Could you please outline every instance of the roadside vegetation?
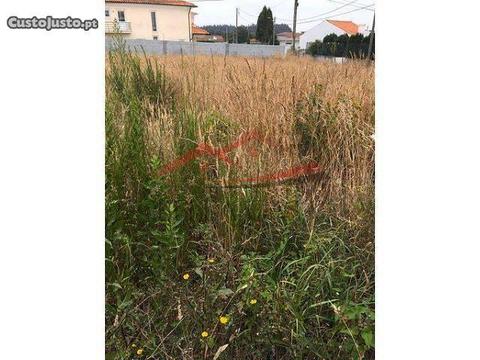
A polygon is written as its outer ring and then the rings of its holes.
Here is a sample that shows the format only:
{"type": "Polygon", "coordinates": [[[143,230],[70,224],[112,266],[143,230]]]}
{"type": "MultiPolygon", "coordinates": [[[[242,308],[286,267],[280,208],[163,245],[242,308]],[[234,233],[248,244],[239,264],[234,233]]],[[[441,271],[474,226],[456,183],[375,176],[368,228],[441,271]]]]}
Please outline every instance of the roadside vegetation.
{"type": "MultiPolygon", "coordinates": [[[[349,36],[346,34],[339,36],[333,33],[324,37],[323,41],[317,40],[310,44],[306,50],[306,53],[312,56],[341,57],[355,59],[367,59],[371,35],[366,36],[359,34],[349,36]]],[[[373,39],[372,44],[372,53],[371,58],[374,59],[375,49],[375,42],[373,39]]]]}
{"type": "Polygon", "coordinates": [[[106,87],[106,359],[374,359],[374,241],[373,237],[374,201],[374,69],[359,61],[339,65],[300,58],[272,59],[223,57],[141,56],[114,50],[107,57],[106,87]],[[318,164],[319,172],[279,182],[272,179],[256,183],[265,174],[274,174],[312,162],[318,164]],[[254,139],[223,153],[207,150],[228,146],[246,134],[256,134],[254,139]],[[199,155],[177,166],[167,166],[191,151],[199,155]],[[251,179],[241,184],[236,180],[251,179]]]}

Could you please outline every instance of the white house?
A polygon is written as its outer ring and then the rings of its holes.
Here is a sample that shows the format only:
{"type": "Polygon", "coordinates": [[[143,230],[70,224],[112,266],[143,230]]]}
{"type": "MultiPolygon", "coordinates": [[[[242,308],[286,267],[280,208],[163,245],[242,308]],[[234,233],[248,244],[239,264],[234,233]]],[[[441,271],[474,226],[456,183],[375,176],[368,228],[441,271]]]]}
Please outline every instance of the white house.
{"type": "Polygon", "coordinates": [[[105,31],[106,35],[118,34],[129,39],[172,40],[192,41],[192,28],[194,17],[192,10],[197,6],[192,3],[181,0],[105,0],[105,31]]]}
{"type": "Polygon", "coordinates": [[[323,41],[324,37],[328,35],[333,33],[340,36],[346,34],[350,36],[360,33],[366,35],[369,33],[365,25],[359,25],[354,23],[350,21],[330,20],[325,20],[320,23],[314,27],[304,33],[300,38],[300,49],[304,50],[308,48],[309,45],[317,40],[323,41]]]}
{"type": "MultiPolygon", "coordinates": [[[[293,33],[291,32],[284,32],[276,34],[277,38],[279,45],[284,45],[288,47],[291,47],[293,43],[293,33]]],[[[296,37],[295,42],[296,48],[298,48],[300,43],[300,38],[302,34],[300,33],[296,33],[296,37]]]]}

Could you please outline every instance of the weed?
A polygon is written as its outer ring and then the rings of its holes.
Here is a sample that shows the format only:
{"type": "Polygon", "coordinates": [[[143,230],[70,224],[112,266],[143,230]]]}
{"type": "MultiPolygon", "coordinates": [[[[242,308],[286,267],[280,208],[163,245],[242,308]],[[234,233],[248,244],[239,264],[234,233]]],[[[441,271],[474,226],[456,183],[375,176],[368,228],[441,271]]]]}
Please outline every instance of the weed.
{"type": "Polygon", "coordinates": [[[114,51],[107,58],[106,95],[106,351],[110,359],[356,359],[374,358],[373,189],[373,74],[371,68],[354,62],[338,65],[289,58],[268,60],[206,57],[142,57],[123,51],[114,51]],[[235,180],[288,169],[311,159],[322,165],[322,172],[310,178],[262,187],[225,187],[221,185],[235,180]],[[220,148],[251,132],[262,133],[259,139],[231,149],[227,161],[206,151],[166,173],[160,170],[201,145],[220,148]]]}

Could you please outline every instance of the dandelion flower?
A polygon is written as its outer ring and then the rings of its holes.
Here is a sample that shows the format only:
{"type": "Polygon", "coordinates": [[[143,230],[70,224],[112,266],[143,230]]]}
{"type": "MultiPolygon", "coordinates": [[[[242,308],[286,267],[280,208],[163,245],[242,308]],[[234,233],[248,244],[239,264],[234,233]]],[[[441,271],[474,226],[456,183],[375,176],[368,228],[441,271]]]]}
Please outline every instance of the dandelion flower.
{"type": "Polygon", "coordinates": [[[136,344],[134,342],[131,346],[132,348],[136,348],[136,344]]]}
{"type": "Polygon", "coordinates": [[[205,338],[209,336],[209,333],[207,331],[203,331],[201,334],[202,337],[205,338]]]}
{"type": "Polygon", "coordinates": [[[136,353],[137,353],[138,356],[141,356],[143,353],[143,349],[139,348],[141,349],[138,349],[136,353]]]}
{"type": "Polygon", "coordinates": [[[184,281],[185,280],[188,280],[190,277],[191,276],[187,273],[186,272],[183,276],[184,281]]]}
{"type": "Polygon", "coordinates": [[[255,299],[251,299],[250,302],[251,305],[255,305],[257,302],[257,300],[255,299]]]}
{"type": "Polygon", "coordinates": [[[211,258],[209,258],[208,261],[211,265],[212,264],[215,262],[215,259],[211,258]]]}
{"type": "Polygon", "coordinates": [[[229,318],[226,316],[220,316],[219,320],[221,324],[225,325],[229,322],[229,318]]]}

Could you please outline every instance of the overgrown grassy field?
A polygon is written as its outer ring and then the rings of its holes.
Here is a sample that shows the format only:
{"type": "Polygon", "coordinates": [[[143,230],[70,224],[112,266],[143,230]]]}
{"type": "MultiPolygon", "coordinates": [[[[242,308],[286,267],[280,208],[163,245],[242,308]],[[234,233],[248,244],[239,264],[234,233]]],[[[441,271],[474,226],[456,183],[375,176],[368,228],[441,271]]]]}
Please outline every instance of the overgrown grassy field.
{"type": "Polygon", "coordinates": [[[374,69],[359,61],[340,65],[299,58],[273,59],[222,57],[144,57],[117,51],[107,57],[106,97],[106,359],[374,359],[374,140],[374,69]],[[316,163],[315,172],[307,174],[294,172],[281,181],[273,176],[312,163],[316,163]],[[196,155],[182,162],[173,162],[188,153],[196,155]]]}

